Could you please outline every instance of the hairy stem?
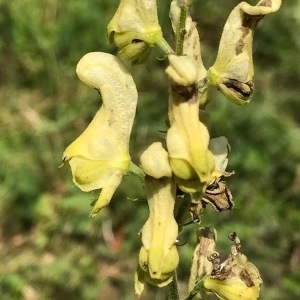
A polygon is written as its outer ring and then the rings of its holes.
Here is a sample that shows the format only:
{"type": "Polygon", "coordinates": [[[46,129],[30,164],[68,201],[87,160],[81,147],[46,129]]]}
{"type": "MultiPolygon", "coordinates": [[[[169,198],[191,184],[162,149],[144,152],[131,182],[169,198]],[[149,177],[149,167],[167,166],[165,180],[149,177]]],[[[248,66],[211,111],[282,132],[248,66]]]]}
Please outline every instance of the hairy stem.
{"type": "Polygon", "coordinates": [[[180,18],[177,31],[176,31],[177,33],[175,38],[176,48],[176,54],[179,55],[183,55],[183,51],[184,37],[186,33],[185,26],[186,20],[188,13],[189,6],[187,5],[183,5],[185,6],[181,6],[180,11],[180,18]]]}
{"type": "Polygon", "coordinates": [[[176,271],[175,269],[172,282],[167,286],[167,296],[166,300],[180,300],[178,290],[177,276],[176,271]]]}

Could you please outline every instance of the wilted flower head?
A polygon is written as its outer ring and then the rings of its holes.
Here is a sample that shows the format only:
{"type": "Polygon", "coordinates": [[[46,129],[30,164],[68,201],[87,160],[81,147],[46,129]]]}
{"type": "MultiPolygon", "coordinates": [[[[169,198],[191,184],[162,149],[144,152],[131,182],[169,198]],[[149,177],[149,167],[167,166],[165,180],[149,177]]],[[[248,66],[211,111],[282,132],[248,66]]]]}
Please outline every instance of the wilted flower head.
{"type": "Polygon", "coordinates": [[[213,268],[213,263],[207,258],[210,258],[212,254],[216,252],[215,247],[216,247],[217,233],[215,229],[210,227],[202,227],[198,229],[197,236],[197,245],[194,251],[192,262],[190,278],[189,279],[189,292],[193,291],[197,283],[212,272],[213,268]]]}
{"type": "Polygon", "coordinates": [[[87,53],[78,63],[76,71],[79,79],[89,86],[98,90],[102,97],[103,104],[91,122],[83,133],[72,143],[67,147],[63,155],[63,161],[69,161],[71,168],[74,182],[82,191],[91,191],[97,189],[102,189],[101,193],[92,210],[92,215],[96,214],[98,211],[109,203],[113,194],[120,183],[123,175],[127,173],[130,165],[129,146],[129,139],[134,119],[137,102],[137,91],[132,77],[120,60],[114,56],[110,54],[99,52],[87,53]]]}
{"type": "Polygon", "coordinates": [[[108,34],[110,42],[115,44],[120,50],[119,54],[126,59],[132,60],[135,63],[143,63],[149,55],[153,46],[157,45],[168,53],[172,51],[167,44],[163,37],[162,31],[158,21],[156,0],[121,0],[118,8],[114,16],[108,25],[108,34]]]}
{"type": "Polygon", "coordinates": [[[255,7],[243,1],[235,7],[229,16],[224,27],[215,64],[208,70],[208,78],[210,83],[217,86],[228,99],[236,104],[243,104],[249,102],[253,89],[253,78],[254,72],[252,56],[252,47],[254,31],[259,21],[267,14],[277,11],[281,4],[281,0],[261,0],[255,7]]]}
{"type": "MultiPolygon", "coordinates": [[[[239,252],[240,245],[239,240],[235,237],[236,241],[235,245],[232,246],[230,255],[227,260],[220,265],[218,262],[214,264],[214,269],[209,276],[205,277],[203,284],[204,288],[214,293],[220,300],[256,300],[259,295],[260,288],[262,281],[258,270],[252,263],[248,261],[246,256],[239,252]]],[[[213,260],[219,260],[215,256],[213,260]]]]}

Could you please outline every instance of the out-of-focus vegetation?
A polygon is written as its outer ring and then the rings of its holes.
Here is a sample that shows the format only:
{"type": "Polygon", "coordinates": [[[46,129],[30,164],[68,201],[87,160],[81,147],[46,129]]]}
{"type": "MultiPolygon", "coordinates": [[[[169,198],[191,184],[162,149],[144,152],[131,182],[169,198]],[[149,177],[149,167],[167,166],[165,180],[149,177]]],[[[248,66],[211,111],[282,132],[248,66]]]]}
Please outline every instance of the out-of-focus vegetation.
{"type": "MultiPolygon", "coordinates": [[[[136,267],[138,250],[140,246],[138,231],[147,218],[147,208],[141,184],[131,176],[126,177],[110,205],[95,218],[88,218],[91,203],[98,194],[86,194],[74,187],[68,167],[58,169],[64,148],[82,132],[100,105],[98,94],[80,83],[75,74],[76,63],[86,52],[101,51],[115,53],[116,49],[109,45],[106,36],[106,26],[118,5],[118,1],[104,0],[30,0],[0,0],[0,9],[0,181],[0,296],[1,300],[70,299],[134,299],[133,276],[136,267]]],[[[255,74],[255,92],[250,105],[238,107],[226,101],[224,97],[216,92],[212,93],[210,129],[213,136],[226,135],[232,147],[228,169],[237,173],[228,180],[237,206],[232,212],[216,213],[208,207],[202,218],[202,226],[214,226],[218,231],[219,247],[224,256],[229,252],[230,243],[226,237],[229,232],[236,231],[242,241],[243,251],[260,270],[264,281],[261,300],[293,300],[300,297],[300,64],[299,56],[300,48],[300,5],[298,0],[284,1],[281,10],[261,20],[256,33],[254,46],[255,74]]],[[[145,65],[133,67],[132,71],[140,92],[138,112],[132,139],[132,157],[136,162],[141,151],[155,138],[164,136],[158,131],[165,129],[167,93],[163,62],[154,58],[162,53],[156,51],[145,65]]],[[[194,0],[193,13],[201,29],[203,59],[208,68],[214,60],[222,28],[230,11],[239,2],[235,0],[214,1],[194,0]]],[[[181,260],[178,274],[182,293],[186,291],[191,257],[196,241],[195,234],[196,224],[185,229],[178,238],[186,245],[180,247],[181,260]]],[[[160,5],[160,18],[163,22],[166,38],[171,42],[171,33],[168,18],[169,1],[158,1],[160,5]]],[[[141,299],[163,299],[162,292],[149,288],[141,299]]]]}

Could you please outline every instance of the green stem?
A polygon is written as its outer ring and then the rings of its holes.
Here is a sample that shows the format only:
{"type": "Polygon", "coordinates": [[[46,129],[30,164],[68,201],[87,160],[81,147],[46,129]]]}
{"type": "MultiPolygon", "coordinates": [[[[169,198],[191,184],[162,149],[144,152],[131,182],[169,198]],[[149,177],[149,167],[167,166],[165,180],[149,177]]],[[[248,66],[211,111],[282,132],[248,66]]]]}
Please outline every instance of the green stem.
{"type": "Polygon", "coordinates": [[[130,160],[129,172],[135,175],[143,182],[144,180],[145,174],[141,168],[140,168],[135,164],[131,161],[130,160]]]}
{"type": "Polygon", "coordinates": [[[166,40],[163,37],[159,39],[156,43],[159,48],[163,50],[163,52],[167,55],[171,54],[175,54],[174,50],[172,49],[166,40]]]}
{"type": "MultiPolygon", "coordinates": [[[[183,300],[193,300],[194,299],[194,295],[191,294],[191,293],[183,300]]],[[[200,298],[196,299],[198,300],[202,299],[200,298]]],[[[201,296],[200,295],[200,297],[201,297],[201,296]]]]}
{"type": "Polygon", "coordinates": [[[198,284],[199,286],[196,285],[194,288],[184,300],[211,300],[215,299],[215,296],[211,295],[213,294],[208,292],[202,287],[202,283],[201,282],[198,284]]]}
{"type": "Polygon", "coordinates": [[[172,282],[167,286],[167,300],[180,300],[178,291],[177,276],[176,271],[175,269],[172,282]]]}
{"type": "Polygon", "coordinates": [[[186,33],[185,25],[188,13],[189,7],[188,5],[183,5],[185,6],[181,6],[181,8],[179,22],[175,39],[176,47],[176,54],[179,55],[183,55],[183,49],[184,37],[186,33]]]}

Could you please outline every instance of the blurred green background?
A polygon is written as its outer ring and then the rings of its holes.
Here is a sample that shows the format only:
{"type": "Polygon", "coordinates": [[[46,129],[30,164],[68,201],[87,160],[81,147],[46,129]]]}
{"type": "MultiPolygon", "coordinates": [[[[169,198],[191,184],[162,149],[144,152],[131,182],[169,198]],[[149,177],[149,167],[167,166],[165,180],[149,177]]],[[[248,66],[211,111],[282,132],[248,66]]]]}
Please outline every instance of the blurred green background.
{"type": "MultiPolygon", "coordinates": [[[[135,299],[133,281],[140,241],[138,232],[147,217],[147,205],[141,184],[132,176],[126,177],[113,199],[110,206],[94,218],[89,218],[90,204],[99,193],[83,193],[73,185],[68,164],[59,170],[63,151],[85,128],[100,105],[98,94],[85,86],[76,78],[75,68],[78,61],[86,52],[101,51],[116,53],[115,47],[109,45],[106,36],[106,27],[118,4],[118,0],[10,0],[0,0],[0,226],[0,300],[73,299],[135,299]]],[[[259,24],[254,41],[255,81],[255,92],[249,105],[238,107],[230,103],[216,91],[212,92],[210,128],[211,136],[227,135],[232,148],[228,170],[235,170],[236,174],[228,180],[236,205],[234,211],[217,213],[208,207],[202,217],[202,226],[214,226],[218,231],[219,250],[225,259],[231,245],[227,237],[228,232],[236,231],[242,242],[242,250],[260,269],[264,282],[260,299],[269,300],[293,300],[300,297],[300,101],[300,2],[296,0],[285,1],[279,12],[265,17],[259,24]]],[[[142,150],[153,141],[164,137],[158,130],[164,130],[167,105],[167,81],[164,73],[165,61],[155,60],[162,52],[155,50],[145,65],[133,67],[132,72],[140,92],[138,109],[131,144],[132,158],[136,163],[142,150]]],[[[193,14],[200,27],[204,63],[207,68],[214,62],[222,29],[229,12],[240,1],[232,0],[215,1],[194,0],[193,14]]],[[[178,274],[182,295],[186,293],[191,257],[196,243],[195,232],[198,226],[193,224],[180,233],[179,240],[186,244],[179,249],[181,258],[178,274]]],[[[159,14],[166,38],[172,43],[170,24],[168,18],[169,1],[160,0],[159,14]]],[[[141,299],[164,299],[163,290],[148,288],[141,299]]]]}

